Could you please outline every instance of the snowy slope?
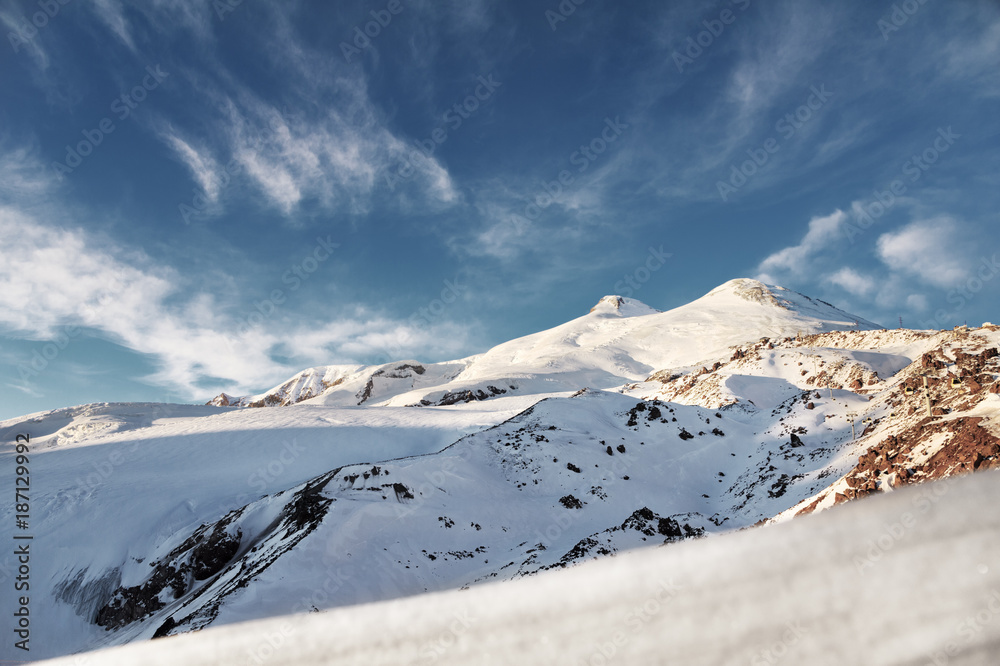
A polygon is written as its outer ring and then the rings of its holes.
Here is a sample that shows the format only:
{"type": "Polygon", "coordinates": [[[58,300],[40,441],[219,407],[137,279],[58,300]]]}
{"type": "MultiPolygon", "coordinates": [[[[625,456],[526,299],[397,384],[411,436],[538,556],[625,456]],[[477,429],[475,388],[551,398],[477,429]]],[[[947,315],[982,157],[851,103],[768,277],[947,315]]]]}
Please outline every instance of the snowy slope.
{"type": "MultiPolygon", "coordinates": [[[[90,654],[85,662],[94,666],[145,664],[369,664],[707,664],[946,664],[980,666],[996,663],[1000,635],[1000,516],[983,508],[1000,504],[1000,479],[993,473],[923,486],[784,525],[631,553],[526,580],[320,613],[231,626],[90,654]]],[[[52,666],[77,665],[76,658],[53,661],[52,666]]]]}
{"type": "MultiPolygon", "coordinates": [[[[491,410],[421,410],[386,408],[372,412],[359,408],[337,410],[299,406],[294,410],[239,410],[183,405],[135,404],[102,404],[60,410],[0,423],[4,463],[13,466],[13,440],[17,433],[31,434],[31,531],[39,551],[32,564],[37,583],[33,604],[39,620],[35,631],[42,656],[75,651],[104,636],[105,630],[91,623],[98,608],[106,602],[109,592],[131,576],[145,576],[146,562],[162,545],[186,538],[199,527],[264,496],[296,487],[323,471],[347,464],[435,452],[463,436],[520,411],[528,405],[515,399],[491,405],[491,410]]],[[[0,535],[10,543],[15,506],[6,502],[2,506],[0,535]]],[[[17,564],[9,551],[0,556],[0,569],[6,576],[17,564]]],[[[9,645],[1,645],[0,654],[10,658],[9,645]]]]}

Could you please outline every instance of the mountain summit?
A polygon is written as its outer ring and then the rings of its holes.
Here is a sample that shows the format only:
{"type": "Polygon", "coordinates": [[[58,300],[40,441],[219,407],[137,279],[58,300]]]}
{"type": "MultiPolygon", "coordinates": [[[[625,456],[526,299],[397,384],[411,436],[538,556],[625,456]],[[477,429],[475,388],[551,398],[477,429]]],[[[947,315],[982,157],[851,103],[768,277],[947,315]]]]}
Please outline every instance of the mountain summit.
{"type": "MultiPolygon", "coordinates": [[[[706,308],[725,309],[733,307],[733,298],[749,303],[782,309],[795,314],[806,322],[812,320],[856,330],[883,328],[878,324],[868,321],[839,309],[829,303],[780,286],[766,284],[755,279],[739,278],[724,283],[693,303],[706,308]]],[[[835,330],[833,327],[824,330],[835,330]]]]}
{"type": "Polygon", "coordinates": [[[637,300],[616,295],[608,295],[601,298],[599,302],[590,310],[590,313],[607,314],[614,314],[620,316],[638,316],[659,313],[660,311],[650,307],[643,303],[637,300]]]}

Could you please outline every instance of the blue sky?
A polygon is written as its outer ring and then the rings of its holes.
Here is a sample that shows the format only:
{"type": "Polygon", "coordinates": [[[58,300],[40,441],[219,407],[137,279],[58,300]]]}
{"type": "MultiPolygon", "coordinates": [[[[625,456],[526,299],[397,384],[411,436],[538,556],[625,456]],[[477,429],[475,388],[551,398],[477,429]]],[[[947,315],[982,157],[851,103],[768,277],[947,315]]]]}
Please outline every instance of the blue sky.
{"type": "Polygon", "coordinates": [[[623,293],[661,309],[678,306],[735,277],[756,277],[810,294],[886,326],[943,327],[998,319],[1000,252],[1000,6],[994,2],[610,2],[468,0],[341,2],[3,0],[0,4],[0,245],[0,417],[95,401],[204,401],[222,391],[239,394],[260,391],[311,365],[457,358],[582,315],[604,294],[623,293]]]}

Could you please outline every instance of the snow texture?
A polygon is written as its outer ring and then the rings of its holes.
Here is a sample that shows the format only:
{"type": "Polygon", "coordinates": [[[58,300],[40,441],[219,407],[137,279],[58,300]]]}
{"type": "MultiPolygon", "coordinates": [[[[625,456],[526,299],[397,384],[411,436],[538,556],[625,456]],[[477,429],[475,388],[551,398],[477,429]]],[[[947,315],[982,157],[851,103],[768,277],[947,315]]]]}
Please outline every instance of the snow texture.
{"type": "MultiPolygon", "coordinates": [[[[84,662],[95,666],[182,664],[189,666],[258,663],[307,666],[313,664],[651,664],[921,664],[994,665],[1000,645],[1000,515],[989,509],[1000,504],[1000,476],[987,473],[913,488],[782,525],[654,549],[646,549],[523,580],[320,613],[243,624],[90,654],[84,662]]],[[[68,666],[80,663],[68,658],[47,663],[68,666]]]]}

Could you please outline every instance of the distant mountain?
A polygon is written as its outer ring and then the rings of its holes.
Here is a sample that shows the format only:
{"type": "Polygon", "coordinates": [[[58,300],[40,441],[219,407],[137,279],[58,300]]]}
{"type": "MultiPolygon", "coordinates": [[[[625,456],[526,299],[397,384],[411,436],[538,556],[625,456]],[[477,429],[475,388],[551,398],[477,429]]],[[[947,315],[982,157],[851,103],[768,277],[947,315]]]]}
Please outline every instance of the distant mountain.
{"type": "Polygon", "coordinates": [[[755,280],[741,279],[729,281],[690,304],[662,313],[636,300],[613,295],[603,297],[588,314],[549,330],[509,341],[478,355],[446,363],[422,364],[410,359],[378,366],[324,366],[308,369],[267,392],[255,396],[237,397],[221,394],[207,404],[244,407],[283,406],[311,399],[312,404],[338,405],[385,404],[397,405],[442,404],[485,399],[513,392],[521,394],[545,394],[558,390],[573,391],[583,386],[610,388],[641,379],[662,368],[686,368],[724,358],[731,346],[768,337],[778,338],[838,330],[880,329],[878,325],[842,311],[829,304],[780,287],[766,285],[755,280]]]}
{"type": "MultiPolygon", "coordinates": [[[[345,606],[532,576],[631,549],[675,543],[794,518],[866,496],[1000,465],[1000,327],[943,331],[887,330],[797,293],[748,280],[735,280],[685,306],[663,313],[621,296],[603,297],[589,313],[558,327],[500,345],[482,354],[448,363],[402,361],[375,367],[329,366],[308,370],[261,396],[216,399],[229,405],[94,404],[0,422],[2,442],[30,433],[34,543],[45,545],[32,565],[34,634],[43,657],[248,620],[345,606]],[[233,405],[287,406],[280,409],[233,409],[233,405]]],[[[12,538],[15,505],[4,503],[0,538],[12,538]]]]}

